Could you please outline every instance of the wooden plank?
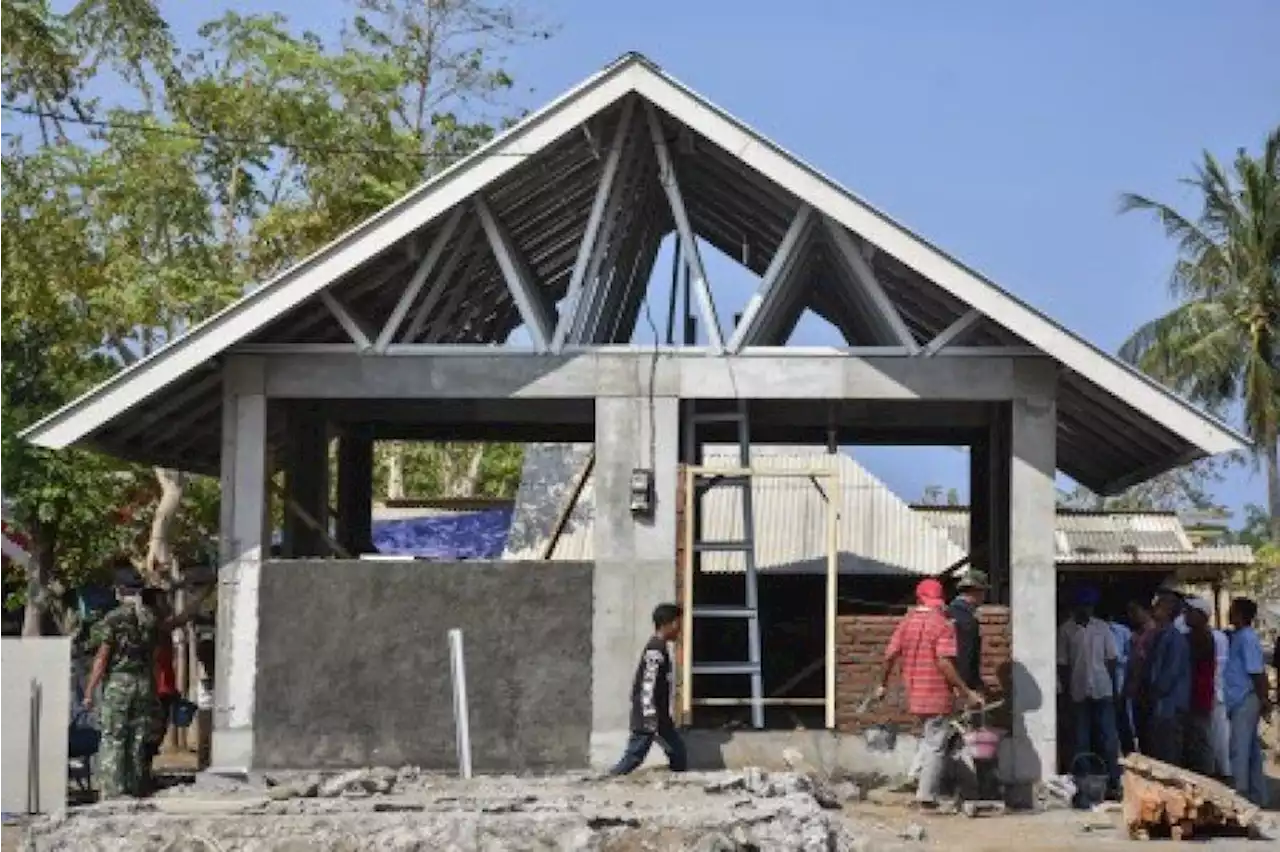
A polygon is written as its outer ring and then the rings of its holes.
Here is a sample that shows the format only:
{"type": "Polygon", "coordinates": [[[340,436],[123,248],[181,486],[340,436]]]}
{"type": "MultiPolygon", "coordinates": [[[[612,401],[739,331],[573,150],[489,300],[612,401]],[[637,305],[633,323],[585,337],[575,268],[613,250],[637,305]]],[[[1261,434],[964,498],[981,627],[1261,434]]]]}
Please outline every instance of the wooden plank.
{"type": "Polygon", "coordinates": [[[1126,829],[1132,839],[1148,839],[1154,834],[1167,833],[1176,840],[1187,840],[1197,835],[1225,829],[1248,832],[1251,836],[1260,833],[1260,808],[1218,781],[1143,755],[1132,754],[1120,759],[1124,772],[1122,779],[1122,811],[1126,829]]]}

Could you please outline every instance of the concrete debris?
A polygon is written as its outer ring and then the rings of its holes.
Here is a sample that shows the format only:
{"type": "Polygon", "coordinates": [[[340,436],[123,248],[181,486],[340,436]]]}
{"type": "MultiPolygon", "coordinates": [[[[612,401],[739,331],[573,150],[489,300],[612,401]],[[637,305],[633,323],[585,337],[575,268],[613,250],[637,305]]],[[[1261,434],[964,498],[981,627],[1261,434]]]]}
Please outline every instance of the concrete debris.
{"type": "Polygon", "coordinates": [[[221,800],[178,794],[157,796],[149,809],[128,810],[111,805],[80,807],[57,819],[35,821],[27,831],[23,848],[34,852],[67,852],[83,850],[167,850],[273,852],[300,850],[510,850],[693,849],[705,852],[752,849],[855,852],[899,848],[900,842],[887,827],[856,823],[829,804],[847,801],[857,786],[845,781],[822,785],[803,773],[751,771],[677,775],[643,776],[584,786],[581,776],[458,778],[363,768],[329,776],[276,773],[268,786],[265,779],[242,783],[221,800]]]}
{"type": "Polygon", "coordinates": [[[918,823],[907,823],[898,834],[904,839],[915,842],[921,842],[926,838],[927,833],[924,827],[918,823]]]}
{"type": "Polygon", "coordinates": [[[390,793],[398,779],[396,773],[388,769],[359,769],[342,773],[324,780],[318,784],[318,795],[329,798],[351,795],[376,795],[390,793]]]}

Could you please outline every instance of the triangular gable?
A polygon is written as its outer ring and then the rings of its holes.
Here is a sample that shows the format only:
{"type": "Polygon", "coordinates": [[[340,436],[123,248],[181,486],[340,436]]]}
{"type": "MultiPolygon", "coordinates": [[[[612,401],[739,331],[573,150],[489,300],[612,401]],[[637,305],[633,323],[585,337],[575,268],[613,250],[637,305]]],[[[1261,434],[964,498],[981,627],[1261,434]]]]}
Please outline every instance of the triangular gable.
{"type": "MultiPolygon", "coordinates": [[[[911,232],[687,88],[638,55],[631,53],[537,112],[373,218],[195,328],[160,351],[124,371],[23,433],[41,446],[60,448],[84,439],[112,419],[191,372],[225,349],[248,339],[307,300],[325,295],[326,288],[429,226],[448,229],[451,213],[467,202],[478,205],[477,195],[516,169],[525,159],[546,150],[634,92],[640,94],[652,130],[654,107],[770,181],[817,214],[837,265],[849,276],[862,276],[860,248],[877,250],[928,281],[953,302],[973,309],[933,339],[934,347],[986,317],[1067,367],[1067,381],[1078,377],[1143,417],[1152,419],[1194,448],[1186,458],[1241,449],[1245,440],[1146,377],[1074,335],[911,232]]],[[[520,304],[521,314],[534,319],[536,337],[558,339],[561,325],[536,304],[520,304]]],[[[889,333],[909,336],[889,315],[885,316],[889,333]]],[[[486,232],[494,226],[480,210],[486,232]]],[[[519,278],[520,270],[502,270],[519,278]]]]}

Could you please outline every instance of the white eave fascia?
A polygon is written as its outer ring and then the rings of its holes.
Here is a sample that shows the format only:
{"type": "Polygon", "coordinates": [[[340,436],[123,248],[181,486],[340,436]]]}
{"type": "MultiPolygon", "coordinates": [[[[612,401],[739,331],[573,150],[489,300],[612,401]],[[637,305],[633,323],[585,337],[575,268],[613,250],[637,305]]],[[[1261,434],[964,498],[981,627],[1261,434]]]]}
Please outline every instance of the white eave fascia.
{"type": "Polygon", "coordinates": [[[647,72],[638,57],[629,54],[532,114],[462,160],[438,174],[401,199],[289,269],[196,326],[187,333],[21,432],[21,437],[45,448],[61,449],[76,443],[121,413],[263,327],[411,233],[424,226],[519,166],[526,156],[535,155],[636,88],[638,76],[647,72]]]}

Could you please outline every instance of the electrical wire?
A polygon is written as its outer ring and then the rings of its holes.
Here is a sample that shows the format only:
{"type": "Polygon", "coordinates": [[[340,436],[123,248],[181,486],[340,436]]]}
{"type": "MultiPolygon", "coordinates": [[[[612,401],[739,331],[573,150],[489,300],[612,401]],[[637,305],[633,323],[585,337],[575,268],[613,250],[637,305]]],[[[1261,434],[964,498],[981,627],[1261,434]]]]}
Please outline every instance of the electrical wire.
{"type": "MultiPolygon", "coordinates": [[[[387,154],[426,160],[456,161],[471,152],[415,151],[389,146],[347,146],[297,142],[261,137],[238,136],[131,121],[97,119],[12,104],[0,104],[0,108],[8,112],[105,130],[128,130],[213,143],[286,148],[291,150],[323,153],[364,155],[375,154],[387,154]]],[[[523,152],[500,152],[487,152],[487,156],[523,158],[533,155],[523,152]]]]}

